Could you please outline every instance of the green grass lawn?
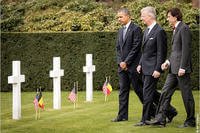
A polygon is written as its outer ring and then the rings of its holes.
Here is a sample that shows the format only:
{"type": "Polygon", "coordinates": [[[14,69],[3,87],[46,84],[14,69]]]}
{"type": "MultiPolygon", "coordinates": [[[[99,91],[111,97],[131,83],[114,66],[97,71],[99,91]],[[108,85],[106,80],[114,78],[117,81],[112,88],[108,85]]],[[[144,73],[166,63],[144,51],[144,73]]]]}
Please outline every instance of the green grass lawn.
{"type": "MultiPolygon", "coordinates": [[[[100,91],[94,91],[93,102],[85,102],[85,92],[79,92],[79,99],[77,108],[75,110],[73,104],[68,101],[65,97],[70,93],[62,91],[62,106],[61,110],[55,110],[51,108],[53,108],[52,99],[53,99],[52,92],[43,92],[43,94],[45,105],[45,110],[41,112],[41,117],[39,120],[35,120],[35,112],[34,108],[33,101],[35,94],[34,92],[22,92],[22,120],[12,120],[12,93],[1,93],[1,133],[19,133],[17,132],[25,133],[191,133],[200,132],[197,128],[188,128],[180,129],[176,126],[183,124],[184,119],[186,118],[186,114],[180,93],[180,91],[176,91],[172,99],[172,104],[177,108],[178,114],[174,119],[172,123],[168,124],[166,128],[161,128],[153,126],[137,127],[132,125],[139,122],[141,118],[142,106],[138,99],[132,90],[130,94],[129,105],[129,121],[125,122],[114,123],[110,120],[117,116],[118,108],[118,91],[114,91],[108,98],[108,102],[104,102],[104,94],[100,91]]],[[[199,91],[193,91],[194,96],[196,104],[195,108],[196,112],[196,117],[199,116],[199,91]]],[[[198,126],[200,129],[199,120],[198,120],[198,126]]]]}

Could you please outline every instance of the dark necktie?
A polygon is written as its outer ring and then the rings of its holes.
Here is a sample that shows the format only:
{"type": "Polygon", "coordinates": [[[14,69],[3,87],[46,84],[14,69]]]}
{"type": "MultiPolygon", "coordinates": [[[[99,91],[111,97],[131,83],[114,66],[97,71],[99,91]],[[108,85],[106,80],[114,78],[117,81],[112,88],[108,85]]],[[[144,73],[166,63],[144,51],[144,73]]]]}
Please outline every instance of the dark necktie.
{"type": "Polygon", "coordinates": [[[146,40],[148,36],[149,29],[148,27],[145,31],[144,36],[144,40],[146,40]]]}
{"type": "Polygon", "coordinates": [[[176,27],[173,27],[173,36],[175,33],[176,27]]]}

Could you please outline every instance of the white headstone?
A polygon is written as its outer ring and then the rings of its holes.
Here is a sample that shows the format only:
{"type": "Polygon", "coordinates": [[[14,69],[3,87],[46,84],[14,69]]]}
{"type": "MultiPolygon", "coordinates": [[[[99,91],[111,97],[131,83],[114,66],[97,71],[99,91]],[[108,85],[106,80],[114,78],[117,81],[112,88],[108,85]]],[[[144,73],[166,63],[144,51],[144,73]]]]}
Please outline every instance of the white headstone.
{"type": "Polygon", "coordinates": [[[54,70],[50,71],[50,77],[54,78],[53,79],[53,108],[56,109],[61,109],[61,76],[64,76],[64,70],[62,69],[60,69],[60,57],[53,57],[53,69],[54,70]]]}
{"type": "Polygon", "coordinates": [[[95,70],[95,65],[92,65],[92,54],[86,54],[86,66],[83,67],[83,72],[87,73],[86,74],[86,101],[91,102],[93,99],[93,73],[95,70]]]}
{"type": "Polygon", "coordinates": [[[20,61],[13,61],[12,64],[12,71],[13,75],[12,76],[8,76],[8,83],[11,84],[12,84],[13,88],[13,100],[12,105],[13,103],[12,108],[12,118],[16,120],[19,120],[21,117],[21,82],[25,82],[25,75],[20,75],[21,71],[20,70],[20,61]]]}

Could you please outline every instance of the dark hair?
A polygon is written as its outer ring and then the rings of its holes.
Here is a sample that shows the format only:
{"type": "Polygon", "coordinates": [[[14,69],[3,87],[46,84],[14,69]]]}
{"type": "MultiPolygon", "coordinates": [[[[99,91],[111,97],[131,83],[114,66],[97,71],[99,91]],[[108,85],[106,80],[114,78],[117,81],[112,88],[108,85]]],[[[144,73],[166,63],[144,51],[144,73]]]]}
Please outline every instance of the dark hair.
{"type": "Polygon", "coordinates": [[[177,18],[178,21],[182,21],[182,14],[179,8],[172,8],[167,11],[167,14],[170,13],[171,13],[172,16],[177,18]]]}
{"type": "Polygon", "coordinates": [[[120,12],[122,12],[129,16],[131,16],[131,15],[128,9],[126,8],[121,8],[117,11],[120,12]]]}

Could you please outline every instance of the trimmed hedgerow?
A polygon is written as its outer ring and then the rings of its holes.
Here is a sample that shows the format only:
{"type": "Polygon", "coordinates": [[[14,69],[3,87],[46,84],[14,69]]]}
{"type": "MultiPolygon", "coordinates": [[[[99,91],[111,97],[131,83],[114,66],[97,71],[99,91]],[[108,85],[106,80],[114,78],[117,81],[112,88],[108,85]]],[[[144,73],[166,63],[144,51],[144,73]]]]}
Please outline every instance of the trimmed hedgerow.
{"type": "MultiPolygon", "coordinates": [[[[1,40],[1,91],[11,91],[11,85],[8,85],[7,77],[12,74],[12,60],[21,60],[21,73],[25,75],[26,80],[25,83],[22,83],[22,91],[32,91],[39,87],[45,88],[45,90],[52,90],[52,78],[49,77],[49,71],[53,69],[53,57],[57,56],[61,57],[61,68],[64,69],[64,75],[61,79],[62,83],[62,90],[66,90],[71,89],[74,81],[79,81],[79,86],[80,90],[85,90],[85,73],[83,73],[83,67],[86,63],[85,58],[86,53],[93,54],[93,63],[96,67],[96,71],[94,73],[94,90],[101,90],[103,84],[105,80],[105,76],[111,76],[111,83],[114,89],[118,89],[118,80],[116,60],[115,45],[117,32],[70,32],[66,33],[2,33],[1,40]]],[[[193,64],[192,83],[193,89],[198,89],[199,84],[199,67],[198,63],[199,55],[199,41],[198,37],[199,31],[192,31],[193,36],[192,49],[193,55],[193,64]]],[[[163,86],[167,72],[162,75],[162,76],[159,82],[158,86],[159,90],[163,86]]],[[[168,44],[168,54],[171,48],[170,39],[169,39],[168,44]]],[[[171,38],[171,32],[167,32],[168,37],[171,38]]]]}

